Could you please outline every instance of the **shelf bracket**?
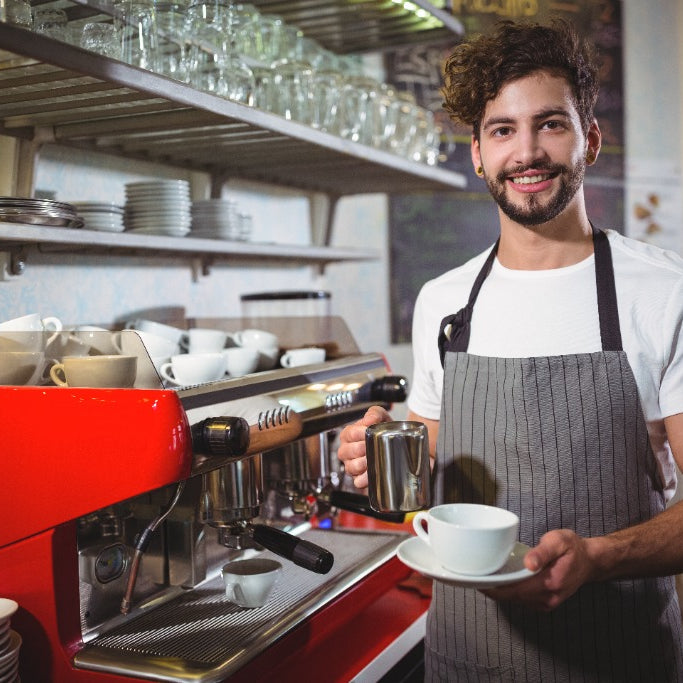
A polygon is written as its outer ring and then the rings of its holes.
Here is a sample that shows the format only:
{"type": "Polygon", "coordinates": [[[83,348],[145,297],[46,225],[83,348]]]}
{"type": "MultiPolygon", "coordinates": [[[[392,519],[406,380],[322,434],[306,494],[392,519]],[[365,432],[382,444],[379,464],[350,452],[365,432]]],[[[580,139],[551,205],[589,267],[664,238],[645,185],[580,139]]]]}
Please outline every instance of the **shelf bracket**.
{"type": "Polygon", "coordinates": [[[14,280],[24,273],[26,268],[26,255],[22,248],[17,248],[4,251],[0,251],[0,282],[14,280]]]}
{"type": "Polygon", "coordinates": [[[192,281],[196,283],[203,277],[208,277],[211,273],[211,268],[214,263],[214,259],[207,256],[193,258],[191,262],[192,268],[192,281]]]}
{"type": "MultiPolygon", "coordinates": [[[[311,193],[309,196],[309,204],[311,235],[311,241],[314,246],[323,246],[327,247],[331,246],[335,216],[338,201],[341,197],[341,195],[329,193],[311,193]]],[[[326,264],[321,263],[317,266],[318,274],[323,275],[326,264]]]]}
{"type": "Polygon", "coordinates": [[[52,127],[35,127],[33,138],[29,140],[19,139],[17,160],[16,177],[16,185],[15,189],[16,195],[20,197],[30,198],[34,197],[36,171],[40,152],[44,144],[49,143],[54,141],[54,132],[52,127]]]}

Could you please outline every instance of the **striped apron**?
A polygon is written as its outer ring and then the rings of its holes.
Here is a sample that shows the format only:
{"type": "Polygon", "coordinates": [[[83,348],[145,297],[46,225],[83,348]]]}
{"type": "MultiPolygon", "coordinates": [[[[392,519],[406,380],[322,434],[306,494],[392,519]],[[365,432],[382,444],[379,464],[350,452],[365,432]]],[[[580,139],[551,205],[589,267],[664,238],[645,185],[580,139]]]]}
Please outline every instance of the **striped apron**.
{"type": "MultiPolygon", "coordinates": [[[[547,530],[565,528],[585,537],[603,535],[650,518],[666,507],[634,377],[622,347],[610,246],[605,233],[594,230],[595,265],[602,352],[529,358],[495,358],[468,355],[469,323],[479,289],[490,271],[497,249],[496,244],[475,282],[466,308],[442,321],[439,343],[445,375],[434,482],[434,504],[449,502],[483,503],[510,509],[520,517],[520,541],[533,547],[547,530]]],[[[658,683],[683,681],[683,663],[681,618],[673,577],[587,583],[557,609],[545,614],[520,605],[493,601],[476,590],[435,582],[425,641],[425,668],[427,681],[529,681],[547,683],[557,681],[654,681],[658,683]]]]}

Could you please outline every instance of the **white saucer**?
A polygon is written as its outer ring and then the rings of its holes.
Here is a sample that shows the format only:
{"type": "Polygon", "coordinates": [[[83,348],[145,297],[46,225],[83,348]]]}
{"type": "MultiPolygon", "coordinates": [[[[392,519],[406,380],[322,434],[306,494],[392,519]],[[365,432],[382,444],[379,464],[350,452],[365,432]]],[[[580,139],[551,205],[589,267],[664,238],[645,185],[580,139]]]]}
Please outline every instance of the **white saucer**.
{"type": "Polygon", "coordinates": [[[516,543],[508,559],[503,567],[493,574],[478,576],[464,575],[449,571],[442,567],[435,557],[429,545],[417,537],[412,537],[399,544],[397,551],[397,555],[400,560],[412,569],[429,578],[453,585],[476,588],[489,588],[517,582],[530,577],[536,573],[525,568],[523,564],[524,557],[530,548],[526,545],[521,543],[516,543]]]}

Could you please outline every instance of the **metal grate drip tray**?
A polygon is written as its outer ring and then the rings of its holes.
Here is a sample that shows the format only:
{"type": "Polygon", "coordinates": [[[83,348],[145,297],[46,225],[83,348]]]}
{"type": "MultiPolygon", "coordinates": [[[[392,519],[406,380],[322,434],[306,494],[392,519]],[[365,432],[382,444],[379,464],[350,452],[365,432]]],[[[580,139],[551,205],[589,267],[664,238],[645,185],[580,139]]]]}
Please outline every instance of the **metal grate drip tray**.
{"type": "MultiPolygon", "coordinates": [[[[217,577],[165,604],[93,640],[76,655],[73,663],[80,668],[161,681],[189,681],[206,683],[224,680],[294,627],[393,556],[398,545],[406,536],[402,533],[389,533],[308,529],[300,537],[331,550],[335,559],[334,566],[327,575],[319,575],[281,559],[284,570],[265,606],[255,609],[244,609],[228,601],[225,596],[221,577],[217,577]]],[[[263,556],[278,559],[274,554],[264,550],[263,556]]]]}

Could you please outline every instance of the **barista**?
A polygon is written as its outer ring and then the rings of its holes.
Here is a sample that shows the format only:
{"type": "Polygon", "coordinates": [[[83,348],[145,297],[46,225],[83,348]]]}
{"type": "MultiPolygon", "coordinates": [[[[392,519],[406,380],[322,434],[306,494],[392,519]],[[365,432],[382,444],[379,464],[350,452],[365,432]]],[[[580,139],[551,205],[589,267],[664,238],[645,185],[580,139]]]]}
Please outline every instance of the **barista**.
{"type": "MultiPolygon", "coordinates": [[[[562,21],[549,27],[503,22],[491,33],[459,45],[446,63],[445,107],[453,118],[472,126],[471,158],[498,206],[500,236],[493,248],[424,285],[416,303],[413,325],[414,378],[408,404],[411,417],[428,425],[433,454],[434,501],[483,503],[508,508],[520,516],[520,541],[532,547],[523,562],[538,574],[522,582],[480,592],[435,581],[426,634],[426,680],[473,681],[683,681],[683,634],[673,575],[683,570],[683,502],[666,508],[675,487],[675,465],[683,466],[683,260],[674,254],[590,225],[582,187],[586,165],[596,163],[602,139],[593,111],[598,91],[596,62],[590,46],[562,21]]],[[[359,488],[367,486],[364,426],[390,418],[386,411],[373,406],[362,420],[342,431],[339,457],[359,488]]]]}

